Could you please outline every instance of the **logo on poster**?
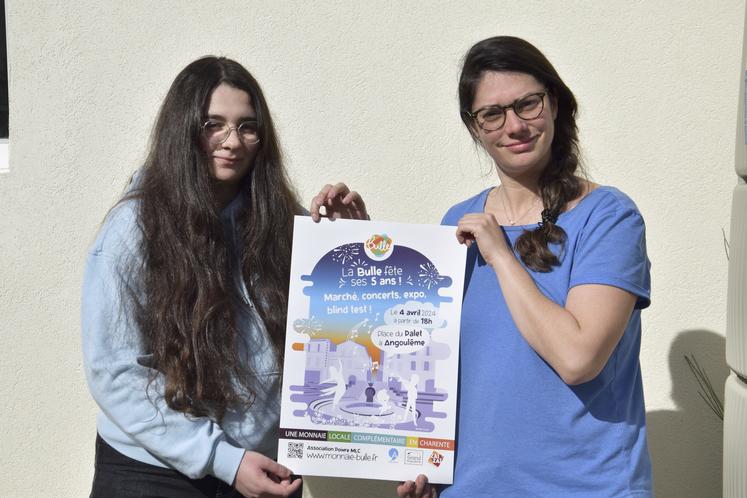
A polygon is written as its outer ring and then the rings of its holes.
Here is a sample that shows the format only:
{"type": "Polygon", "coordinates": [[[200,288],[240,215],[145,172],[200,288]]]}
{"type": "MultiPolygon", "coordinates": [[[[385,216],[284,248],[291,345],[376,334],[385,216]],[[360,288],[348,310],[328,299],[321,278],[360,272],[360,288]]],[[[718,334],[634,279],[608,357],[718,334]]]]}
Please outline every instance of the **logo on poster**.
{"type": "Polygon", "coordinates": [[[405,464],[416,465],[423,465],[423,452],[420,450],[411,450],[407,449],[409,450],[405,450],[405,464]]]}
{"type": "Polygon", "coordinates": [[[391,448],[388,452],[389,459],[389,463],[399,463],[400,459],[399,457],[400,457],[399,451],[395,448],[391,448]]]}
{"type": "Polygon", "coordinates": [[[436,451],[433,451],[428,460],[428,462],[437,467],[439,467],[442,462],[444,458],[444,456],[436,451]]]}
{"type": "Polygon", "coordinates": [[[368,257],[376,261],[382,261],[388,258],[391,254],[390,250],[391,250],[393,243],[392,239],[385,234],[373,234],[364,244],[364,248],[368,257]]]}

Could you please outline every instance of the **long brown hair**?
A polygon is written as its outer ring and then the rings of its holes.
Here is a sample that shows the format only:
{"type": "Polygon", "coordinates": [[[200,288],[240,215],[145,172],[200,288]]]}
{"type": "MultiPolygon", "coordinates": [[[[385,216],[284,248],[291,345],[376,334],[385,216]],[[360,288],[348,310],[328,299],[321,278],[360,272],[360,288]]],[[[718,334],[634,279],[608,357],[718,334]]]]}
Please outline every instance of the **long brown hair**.
{"type": "Polygon", "coordinates": [[[540,176],[539,187],[543,205],[542,221],[535,230],[525,232],[516,240],[515,247],[525,265],[536,271],[547,272],[560,263],[557,256],[548,248],[549,244],[565,244],[566,232],[556,224],[557,218],[568,203],[580,195],[582,186],[576,172],[582,170],[579,159],[578,136],[576,121],[577,105],[574,95],[561,79],[554,67],[536,47],[522,39],[508,36],[498,36],[478,42],[468,52],[465,58],[459,82],[460,117],[473,138],[477,141],[473,120],[469,113],[479,84],[485,72],[514,72],[528,74],[544,85],[557,103],[557,117],[555,121],[555,132],[551,147],[551,160],[540,176]]]}
{"type": "Polygon", "coordinates": [[[230,406],[249,407],[255,395],[249,383],[251,375],[240,343],[244,334],[238,327],[240,308],[250,306],[243,294],[244,283],[250,299],[264,323],[278,357],[282,356],[287,304],[293,215],[303,211],[286,173],[271,116],[259,84],[244,67],[231,59],[209,56],[192,62],[178,74],[163,102],[153,130],[148,156],[134,190],[126,197],[138,200],[138,223],[142,233],[140,249],[142,264],[138,270],[142,294],[135,307],[135,316],[144,346],[153,357],[153,365],[164,377],[163,397],[170,408],[196,416],[206,416],[221,420],[230,406]],[[220,211],[212,193],[208,157],[200,145],[200,134],[212,91],[221,84],[226,84],[248,93],[257,116],[260,142],[252,167],[240,184],[241,208],[236,217],[239,241],[228,241],[220,217],[220,211]]]}

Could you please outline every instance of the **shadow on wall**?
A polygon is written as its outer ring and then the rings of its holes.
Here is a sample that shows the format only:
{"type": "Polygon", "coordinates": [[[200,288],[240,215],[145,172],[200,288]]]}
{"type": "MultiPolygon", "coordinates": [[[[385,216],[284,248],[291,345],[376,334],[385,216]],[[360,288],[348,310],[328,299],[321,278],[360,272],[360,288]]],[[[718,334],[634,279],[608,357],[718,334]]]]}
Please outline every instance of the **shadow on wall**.
{"type": "Polygon", "coordinates": [[[673,342],[669,355],[669,364],[672,380],[672,397],[677,409],[647,412],[647,419],[649,447],[652,459],[655,493],[656,497],[705,498],[722,497],[722,464],[723,428],[722,423],[701,398],[698,393],[699,387],[683,356],[692,354],[708,375],[715,390],[723,401],[725,381],[729,372],[725,357],[725,338],[715,332],[706,330],[687,330],[680,333],[673,342]]]}

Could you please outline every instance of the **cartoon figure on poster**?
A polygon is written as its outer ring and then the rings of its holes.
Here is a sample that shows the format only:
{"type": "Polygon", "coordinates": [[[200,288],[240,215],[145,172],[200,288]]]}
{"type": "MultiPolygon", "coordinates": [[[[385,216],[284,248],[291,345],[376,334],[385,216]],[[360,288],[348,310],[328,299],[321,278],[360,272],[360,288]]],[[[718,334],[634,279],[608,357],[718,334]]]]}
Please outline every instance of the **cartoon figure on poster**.
{"type": "Polygon", "coordinates": [[[292,351],[305,365],[303,385],[291,385],[291,401],[303,403],[303,409],[294,410],[294,416],[307,417],[315,424],[372,427],[427,432],[433,431],[434,425],[428,418],[442,418],[444,414],[434,411],[434,402],[444,401],[450,394],[436,384],[439,360],[450,357],[449,345],[432,340],[432,333],[446,325],[439,317],[439,305],[453,300],[440,294],[440,290],[451,286],[452,279],[439,273],[435,265],[423,254],[408,247],[396,245],[384,234],[376,234],[363,243],[344,244],[329,251],[316,263],[310,275],[303,275],[300,280],[312,282],[302,290],[309,298],[308,316],[293,320],[294,331],[309,336],[308,342],[293,344],[292,351]]]}

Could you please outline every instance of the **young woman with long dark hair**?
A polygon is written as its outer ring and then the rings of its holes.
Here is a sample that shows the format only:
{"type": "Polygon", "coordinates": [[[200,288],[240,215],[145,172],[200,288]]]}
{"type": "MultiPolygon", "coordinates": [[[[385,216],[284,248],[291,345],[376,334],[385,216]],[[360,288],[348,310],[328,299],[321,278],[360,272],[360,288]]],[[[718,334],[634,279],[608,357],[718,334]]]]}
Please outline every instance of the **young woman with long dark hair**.
{"type": "MultiPolygon", "coordinates": [[[[536,47],[519,38],[500,36],[476,43],[466,55],[459,83],[460,116],[474,141],[493,159],[500,184],[450,208],[442,223],[457,226],[456,238],[469,246],[461,332],[458,438],[454,485],[443,489],[442,497],[572,497],[652,497],[651,467],[647,447],[645,415],[639,360],[641,333],[640,310],[650,305],[650,280],[643,220],[633,201],[619,190],[590,182],[581,175],[576,120],[577,102],[552,65],[536,47]]],[[[399,496],[434,496],[435,491],[421,476],[398,487],[399,496]]]]}
{"type": "MultiPolygon", "coordinates": [[[[304,212],[287,177],[272,119],[259,84],[243,66],[227,58],[206,57],[192,63],[179,73],[165,98],[155,125],[147,158],[124,197],[110,211],[87,258],[83,289],[82,314],[84,366],[91,393],[100,407],[92,497],[171,496],[175,497],[276,496],[289,496],[300,491],[300,481],[291,481],[290,471],[271,460],[276,456],[281,366],[287,306],[293,216],[304,212]]],[[[328,216],[366,218],[365,206],[358,195],[342,184],[325,186],[311,205],[316,217],[323,205],[328,216]]]]}

